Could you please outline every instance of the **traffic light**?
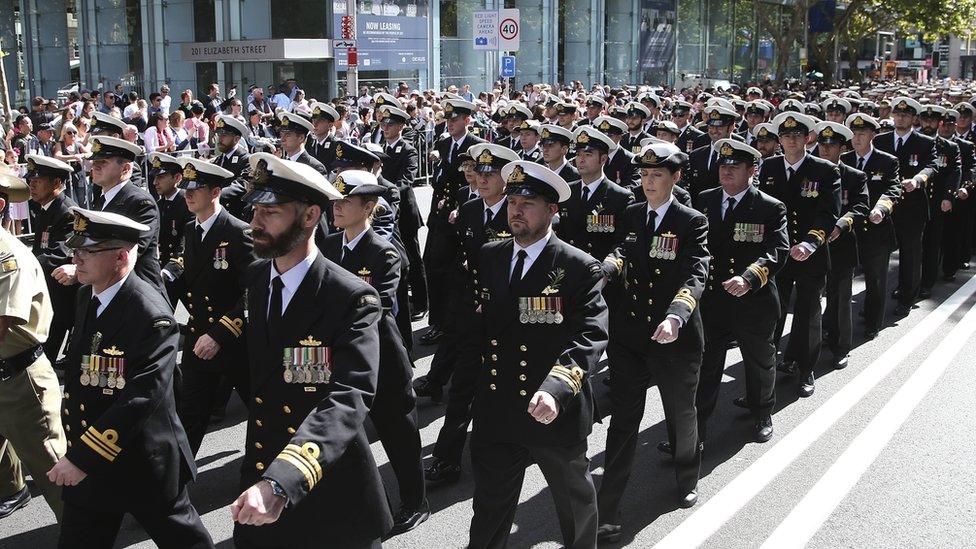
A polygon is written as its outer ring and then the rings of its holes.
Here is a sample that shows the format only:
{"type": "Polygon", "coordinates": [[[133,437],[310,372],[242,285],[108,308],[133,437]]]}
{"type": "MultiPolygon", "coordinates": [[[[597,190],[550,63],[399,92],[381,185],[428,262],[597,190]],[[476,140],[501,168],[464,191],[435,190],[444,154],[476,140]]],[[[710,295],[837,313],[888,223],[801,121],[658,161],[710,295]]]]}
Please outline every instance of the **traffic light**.
{"type": "Polygon", "coordinates": [[[341,23],[340,30],[342,39],[352,39],[354,30],[353,27],[353,21],[351,15],[344,15],[341,19],[341,23]]]}

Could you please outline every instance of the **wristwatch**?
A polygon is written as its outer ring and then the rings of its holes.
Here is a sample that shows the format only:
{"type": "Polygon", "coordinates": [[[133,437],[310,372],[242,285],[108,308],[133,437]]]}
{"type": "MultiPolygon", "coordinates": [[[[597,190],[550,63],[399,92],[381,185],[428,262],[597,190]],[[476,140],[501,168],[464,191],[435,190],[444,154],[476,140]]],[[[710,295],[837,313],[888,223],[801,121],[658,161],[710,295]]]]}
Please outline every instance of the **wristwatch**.
{"type": "Polygon", "coordinates": [[[287,502],[288,498],[286,493],[280,484],[276,480],[269,478],[263,478],[264,481],[268,483],[271,487],[274,495],[283,498],[287,502]]]}

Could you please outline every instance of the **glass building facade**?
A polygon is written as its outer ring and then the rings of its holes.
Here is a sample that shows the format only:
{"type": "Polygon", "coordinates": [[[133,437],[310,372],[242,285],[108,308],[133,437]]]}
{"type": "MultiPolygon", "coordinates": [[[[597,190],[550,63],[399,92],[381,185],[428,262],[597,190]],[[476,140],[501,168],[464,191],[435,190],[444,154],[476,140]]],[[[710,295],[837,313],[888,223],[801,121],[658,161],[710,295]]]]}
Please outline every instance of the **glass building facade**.
{"type": "MultiPolygon", "coordinates": [[[[520,41],[514,85],[579,81],[588,88],[593,84],[684,84],[703,78],[717,80],[759,79],[773,73],[778,53],[773,38],[779,34],[789,6],[752,0],[357,0],[357,20],[360,83],[392,86],[403,80],[412,88],[442,88],[468,83],[474,91],[489,89],[498,78],[499,53],[473,50],[473,12],[515,7],[521,11],[520,41]]],[[[266,86],[294,77],[311,97],[330,97],[345,89],[345,56],[299,61],[263,60],[188,62],[180,54],[184,44],[289,38],[332,38],[347,5],[344,0],[7,0],[0,0],[0,43],[8,55],[4,60],[12,103],[21,104],[32,95],[51,97],[74,82],[85,88],[122,86],[148,93],[167,83],[176,95],[185,88],[202,95],[211,81],[244,89],[251,85],[266,86]]],[[[799,74],[798,46],[794,42],[788,66],[792,75],[799,74]]]]}

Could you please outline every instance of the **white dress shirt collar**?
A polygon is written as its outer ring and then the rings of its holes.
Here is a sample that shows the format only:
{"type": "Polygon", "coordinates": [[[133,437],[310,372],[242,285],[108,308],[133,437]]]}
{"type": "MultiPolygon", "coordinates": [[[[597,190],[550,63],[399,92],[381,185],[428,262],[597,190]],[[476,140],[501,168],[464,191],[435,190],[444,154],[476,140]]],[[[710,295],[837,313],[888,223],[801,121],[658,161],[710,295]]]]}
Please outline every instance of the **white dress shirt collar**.
{"type": "Polygon", "coordinates": [[[213,214],[201,223],[197,219],[195,222],[195,227],[202,227],[203,231],[203,239],[206,235],[213,226],[222,208],[219,204],[217,204],[213,214]]]}
{"type": "Polygon", "coordinates": [[[513,252],[510,267],[510,276],[518,259],[518,252],[524,249],[527,255],[523,264],[522,277],[528,272],[530,267],[538,257],[549,241],[552,235],[551,228],[544,237],[527,247],[523,247],[513,240],[513,252]]]}
{"type": "MultiPolygon", "coordinates": [[[[672,194],[663,204],[658,207],[653,209],[656,215],[655,220],[655,229],[656,231],[671,205],[674,199],[672,194]]],[[[652,210],[650,205],[648,202],[645,207],[646,209],[645,220],[648,219],[652,210]]]]}
{"type": "MultiPolygon", "coordinates": [[[[269,283],[269,288],[273,289],[271,282],[275,277],[280,276],[283,284],[282,295],[282,309],[281,313],[283,316],[289,304],[312,265],[317,258],[319,253],[316,247],[308,256],[283,274],[279,274],[273,261],[271,263],[269,283]]],[[[269,289],[269,309],[270,307],[271,292],[269,289]]]]}
{"type": "Polygon", "coordinates": [[[95,316],[100,316],[117,294],[128,277],[131,273],[131,271],[114,284],[99,293],[93,293],[93,297],[97,297],[100,303],[95,316]]]}
{"type": "Polygon", "coordinates": [[[118,184],[107,191],[103,192],[103,198],[104,200],[102,209],[104,209],[111,201],[120,191],[124,185],[128,184],[129,180],[124,180],[118,184]]]}
{"type": "Polygon", "coordinates": [[[347,235],[344,230],[342,238],[343,242],[343,246],[349,249],[350,251],[354,249],[366,233],[369,227],[362,231],[355,237],[351,241],[347,241],[347,235]]]}

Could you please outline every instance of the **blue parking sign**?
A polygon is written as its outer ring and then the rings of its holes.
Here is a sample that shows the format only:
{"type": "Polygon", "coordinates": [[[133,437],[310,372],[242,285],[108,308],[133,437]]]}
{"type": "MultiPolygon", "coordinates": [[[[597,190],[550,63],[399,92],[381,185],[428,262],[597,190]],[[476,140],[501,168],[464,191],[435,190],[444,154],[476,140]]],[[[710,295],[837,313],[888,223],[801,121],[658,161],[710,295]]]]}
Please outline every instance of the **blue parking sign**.
{"type": "Polygon", "coordinates": [[[516,73],[516,56],[501,56],[501,72],[500,76],[506,78],[510,78],[515,77],[516,73]]]}

